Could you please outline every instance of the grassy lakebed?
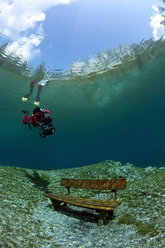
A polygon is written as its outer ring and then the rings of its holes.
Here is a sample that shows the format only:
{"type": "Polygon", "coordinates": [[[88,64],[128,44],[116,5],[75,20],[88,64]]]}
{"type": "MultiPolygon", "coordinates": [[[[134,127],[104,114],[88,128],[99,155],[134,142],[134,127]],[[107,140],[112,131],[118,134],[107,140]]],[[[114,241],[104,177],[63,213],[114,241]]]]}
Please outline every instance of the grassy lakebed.
{"type": "MultiPolygon", "coordinates": [[[[54,248],[59,247],[63,248],[76,247],[101,247],[105,248],[126,247],[156,247],[165,247],[165,167],[158,168],[149,166],[145,168],[140,168],[128,163],[124,165],[119,162],[109,160],[96,164],[68,169],[50,170],[36,170],[14,167],[0,166],[0,196],[1,200],[0,209],[0,247],[15,247],[54,248]],[[122,200],[122,204],[115,209],[115,218],[106,225],[101,227],[97,227],[97,215],[94,211],[71,206],[67,209],[62,208],[57,213],[53,210],[50,200],[45,197],[44,193],[49,192],[66,193],[66,189],[60,185],[60,181],[61,177],[87,179],[100,179],[125,177],[127,181],[125,190],[119,190],[116,198],[122,200]],[[89,233],[96,237],[88,236],[89,233]]],[[[113,193],[106,191],[75,189],[71,189],[71,195],[88,197],[95,199],[114,199],[113,193]]]]}

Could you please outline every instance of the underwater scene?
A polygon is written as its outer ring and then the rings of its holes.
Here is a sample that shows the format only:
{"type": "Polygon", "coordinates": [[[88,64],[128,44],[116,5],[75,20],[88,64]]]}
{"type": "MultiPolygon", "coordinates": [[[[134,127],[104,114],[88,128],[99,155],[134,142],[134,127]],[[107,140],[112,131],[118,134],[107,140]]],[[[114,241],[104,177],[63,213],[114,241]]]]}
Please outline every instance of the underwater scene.
{"type": "Polygon", "coordinates": [[[40,107],[50,110],[50,114],[56,130],[55,134],[43,139],[39,134],[39,128],[37,127],[31,130],[23,124],[24,115],[21,110],[29,110],[31,115],[36,106],[34,103],[38,92],[38,85],[33,84],[34,90],[26,102],[21,101],[21,98],[29,92],[30,88],[30,84],[33,80],[33,76],[28,76],[26,71],[23,66],[19,65],[19,61],[13,61],[8,57],[4,57],[3,46],[0,54],[1,58],[1,83],[0,87],[1,95],[1,126],[0,153],[1,163],[11,166],[18,166],[36,169],[56,169],[74,167],[102,161],[110,158],[113,160],[125,163],[129,161],[141,167],[148,165],[164,166],[165,160],[165,155],[164,151],[165,143],[165,117],[165,100],[164,96],[165,88],[164,84],[165,76],[164,66],[165,64],[165,40],[160,40],[156,42],[149,40],[139,44],[135,44],[129,47],[122,46],[112,51],[106,51],[98,55],[99,59],[94,63],[98,63],[99,70],[90,73],[86,72],[89,61],[84,62],[83,66],[70,70],[67,75],[54,76],[42,90],[40,93],[40,107]],[[121,62],[116,61],[114,66],[106,68],[101,62],[112,64],[111,58],[121,60],[121,62]],[[76,69],[80,71],[77,74],[76,69]]]}
{"type": "Polygon", "coordinates": [[[165,248],[165,242],[165,51],[165,0],[142,1],[136,2],[119,0],[115,1],[81,0],[60,0],[40,1],[18,0],[8,1],[0,0],[0,107],[1,111],[0,128],[0,248],[57,248],[77,248],[165,248]]]}

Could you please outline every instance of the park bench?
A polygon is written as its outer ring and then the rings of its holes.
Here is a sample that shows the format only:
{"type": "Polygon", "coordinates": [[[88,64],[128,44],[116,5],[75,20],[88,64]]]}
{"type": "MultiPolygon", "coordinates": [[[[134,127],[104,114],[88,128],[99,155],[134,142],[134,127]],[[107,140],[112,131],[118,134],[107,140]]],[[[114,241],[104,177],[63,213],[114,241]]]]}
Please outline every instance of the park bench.
{"type": "Polygon", "coordinates": [[[117,190],[120,190],[125,189],[126,183],[126,179],[124,178],[112,179],[98,180],[94,180],[90,179],[91,180],[83,179],[72,179],[62,178],[61,181],[61,186],[65,186],[68,192],[67,193],[69,194],[52,193],[48,193],[44,195],[49,198],[50,198],[55,210],[58,210],[60,203],[75,205],[76,206],[95,210],[99,214],[98,225],[102,225],[107,223],[108,219],[112,217],[113,216],[113,212],[116,207],[121,204],[122,201],[117,200],[117,190]],[[71,196],[70,193],[70,189],[71,187],[76,188],[86,189],[103,190],[111,190],[115,195],[115,199],[113,200],[104,200],[90,199],[82,197],[71,196]]]}

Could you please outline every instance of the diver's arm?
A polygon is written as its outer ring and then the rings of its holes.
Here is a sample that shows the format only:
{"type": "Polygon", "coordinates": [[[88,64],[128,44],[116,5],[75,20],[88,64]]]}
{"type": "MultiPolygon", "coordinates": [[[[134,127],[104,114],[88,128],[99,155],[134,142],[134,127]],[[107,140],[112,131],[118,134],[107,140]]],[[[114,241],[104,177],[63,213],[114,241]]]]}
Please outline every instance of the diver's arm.
{"type": "Polygon", "coordinates": [[[30,119],[31,118],[27,116],[29,115],[25,115],[24,118],[23,123],[28,125],[29,129],[32,129],[30,119]]]}

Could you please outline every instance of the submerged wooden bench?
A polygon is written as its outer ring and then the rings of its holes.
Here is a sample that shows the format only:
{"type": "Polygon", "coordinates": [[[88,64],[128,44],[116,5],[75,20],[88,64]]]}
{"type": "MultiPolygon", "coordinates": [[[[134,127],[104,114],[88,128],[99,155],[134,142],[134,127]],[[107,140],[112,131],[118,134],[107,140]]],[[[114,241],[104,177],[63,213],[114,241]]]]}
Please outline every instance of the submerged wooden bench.
{"type": "Polygon", "coordinates": [[[60,203],[69,204],[85,208],[92,209],[93,209],[100,214],[99,215],[98,225],[101,225],[106,224],[107,220],[112,216],[113,216],[113,212],[116,207],[121,204],[122,201],[117,200],[117,190],[120,190],[125,189],[126,183],[126,178],[100,180],[74,179],[61,178],[61,185],[66,187],[68,191],[68,194],[50,193],[44,195],[49,198],[50,198],[53,204],[55,210],[58,210],[60,203]],[[91,199],[80,197],[70,196],[70,189],[71,187],[76,188],[86,189],[105,190],[110,190],[115,193],[115,200],[103,200],[91,199]]]}

